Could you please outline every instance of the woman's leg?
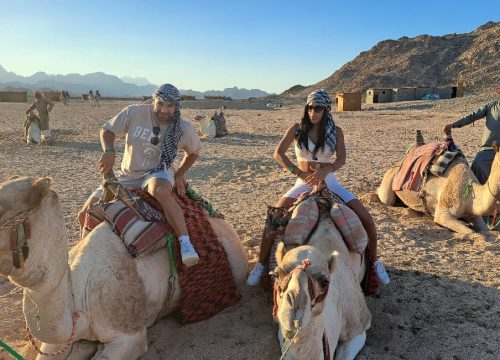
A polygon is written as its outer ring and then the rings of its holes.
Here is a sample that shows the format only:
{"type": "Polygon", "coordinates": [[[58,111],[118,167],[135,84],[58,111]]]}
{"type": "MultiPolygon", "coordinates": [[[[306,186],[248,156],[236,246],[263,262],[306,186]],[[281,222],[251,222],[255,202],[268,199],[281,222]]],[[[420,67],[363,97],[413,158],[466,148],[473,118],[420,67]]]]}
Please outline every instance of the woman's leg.
{"type": "MultiPolygon", "coordinates": [[[[270,254],[274,241],[274,239],[266,235],[266,228],[264,228],[262,235],[261,243],[260,245],[259,262],[263,265],[267,264],[269,259],[270,254]]],[[[282,197],[275,206],[278,208],[286,208],[292,205],[296,199],[287,197],[282,197]]]]}
{"type": "Polygon", "coordinates": [[[377,236],[376,227],[374,221],[372,217],[364,205],[357,199],[353,199],[346,204],[357,214],[361,221],[367,233],[368,237],[368,244],[367,246],[368,250],[368,254],[370,258],[373,262],[377,259],[377,236]]]}

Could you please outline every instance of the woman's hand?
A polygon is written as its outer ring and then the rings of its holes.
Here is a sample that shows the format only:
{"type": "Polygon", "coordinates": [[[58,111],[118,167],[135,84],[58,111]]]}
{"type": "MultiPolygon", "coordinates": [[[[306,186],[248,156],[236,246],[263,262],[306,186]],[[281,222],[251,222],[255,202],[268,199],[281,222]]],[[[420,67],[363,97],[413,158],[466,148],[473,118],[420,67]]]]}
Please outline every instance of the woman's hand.
{"type": "Polygon", "coordinates": [[[303,179],[308,185],[313,186],[319,186],[325,179],[330,172],[330,168],[327,166],[325,167],[317,168],[317,170],[311,173],[308,173],[308,176],[304,179],[303,179]]]}

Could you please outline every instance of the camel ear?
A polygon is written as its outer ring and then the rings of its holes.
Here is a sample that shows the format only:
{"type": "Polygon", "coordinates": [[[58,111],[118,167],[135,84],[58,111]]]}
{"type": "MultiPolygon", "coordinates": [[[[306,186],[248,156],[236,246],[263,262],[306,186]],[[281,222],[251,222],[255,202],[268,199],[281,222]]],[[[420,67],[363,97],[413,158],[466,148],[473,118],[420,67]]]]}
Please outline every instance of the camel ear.
{"type": "Polygon", "coordinates": [[[282,242],[280,242],[277,247],[275,255],[278,266],[281,266],[283,258],[286,252],[285,244],[282,242]]]}
{"type": "Polygon", "coordinates": [[[41,202],[44,197],[49,193],[52,179],[48,177],[43,178],[36,178],[33,182],[31,191],[27,194],[26,201],[30,206],[38,206],[41,202]]]}
{"type": "Polygon", "coordinates": [[[272,276],[276,278],[278,278],[284,273],[284,269],[280,266],[277,266],[274,270],[271,275],[272,276]]]}
{"type": "Polygon", "coordinates": [[[339,255],[340,254],[336,251],[334,251],[328,262],[329,273],[331,274],[335,269],[337,258],[339,255]]]}

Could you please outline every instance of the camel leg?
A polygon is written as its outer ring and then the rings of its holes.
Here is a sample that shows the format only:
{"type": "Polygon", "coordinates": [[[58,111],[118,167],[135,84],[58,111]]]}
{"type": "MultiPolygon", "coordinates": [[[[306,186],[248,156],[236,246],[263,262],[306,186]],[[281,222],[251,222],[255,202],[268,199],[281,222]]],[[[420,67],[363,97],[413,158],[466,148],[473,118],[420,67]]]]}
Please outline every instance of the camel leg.
{"type": "MultiPolygon", "coordinates": [[[[97,349],[97,343],[95,342],[85,340],[81,340],[74,343],[70,346],[68,350],[63,353],[59,355],[51,356],[38,355],[36,359],[39,360],[76,360],[89,359],[93,356],[97,349]]],[[[55,352],[59,351],[63,345],[58,345],[42,343],[41,350],[42,351],[49,354],[55,352]]]]}
{"type": "Polygon", "coordinates": [[[360,352],[364,345],[366,340],[366,330],[360,334],[349,340],[343,342],[339,342],[339,343],[335,351],[335,360],[349,360],[354,359],[356,355],[360,352]]]}
{"type": "Polygon", "coordinates": [[[462,234],[470,235],[475,233],[475,231],[468,227],[461,221],[454,216],[448,211],[444,210],[439,211],[437,208],[434,217],[434,222],[455,232],[462,234]]]}
{"type": "Polygon", "coordinates": [[[377,191],[378,196],[381,202],[387,205],[393,206],[397,198],[396,193],[392,189],[392,184],[394,177],[397,173],[399,169],[399,166],[392,166],[386,173],[377,191]]]}
{"type": "Polygon", "coordinates": [[[104,344],[103,351],[98,353],[92,360],[128,359],[133,360],[138,359],[148,351],[147,342],[146,330],[145,328],[141,331],[133,335],[125,335],[117,337],[112,341],[104,344]]]}

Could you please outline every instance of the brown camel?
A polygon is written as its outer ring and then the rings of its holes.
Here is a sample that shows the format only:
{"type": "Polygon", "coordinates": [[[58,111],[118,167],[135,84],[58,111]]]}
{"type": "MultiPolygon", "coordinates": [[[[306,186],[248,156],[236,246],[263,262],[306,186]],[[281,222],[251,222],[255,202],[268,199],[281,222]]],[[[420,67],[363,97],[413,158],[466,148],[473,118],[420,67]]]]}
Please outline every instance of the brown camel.
{"type": "Polygon", "coordinates": [[[492,215],[495,210],[500,210],[500,158],[499,147],[494,143],[494,149],[496,153],[492,166],[490,176],[486,184],[481,185],[467,164],[460,159],[455,158],[449,165],[442,177],[429,174],[423,189],[425,193],[425,198],[421,199],[416,192],[407,190],[393,191],[392,187],[393,179],[399,170],[399,166],[393,166],[387,171],[377,192],[382,203],[393,206],[397,198],[410,208],[420,212],[430,213],[436,223],[460,234],[475,235],[486,238],[491,234],[482,217],[492,215]],[[469,227],[464,222],[472,224],[475,229],[469,227]]]}

